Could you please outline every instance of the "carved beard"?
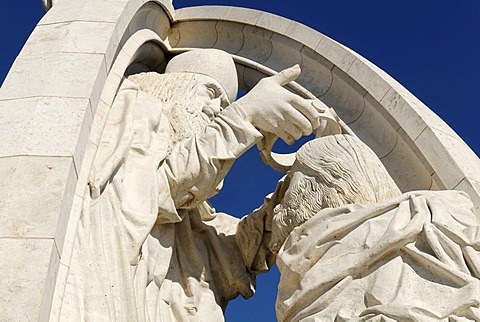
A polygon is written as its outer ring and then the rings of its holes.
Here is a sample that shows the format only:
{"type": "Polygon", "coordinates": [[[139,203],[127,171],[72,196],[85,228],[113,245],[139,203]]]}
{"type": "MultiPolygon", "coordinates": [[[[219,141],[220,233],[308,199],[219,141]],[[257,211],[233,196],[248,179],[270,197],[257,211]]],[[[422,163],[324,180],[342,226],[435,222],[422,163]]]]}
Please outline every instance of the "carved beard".
{"type": "Polygon", "coordinates": [[[196,106],[203,103],[196,102],[194,96],[186,103],[175,103],[169,108],[165,108],[165,115],[168,119],[172,129],[172,142],[174,146],[178,142],[188,138],[203,131],[211,120],[204,112],[197,112],[203,110],[203,107],[199,109],[191,107],[196,106]],[[190,106],[186,106],[187,103],[190,106]]]}
{"type": "Polygon", "coordinates": [[[203,113],[204,109],[208,109],[208,104],[197,97],[196,88],[209,80],[205,80],[205,76],[189,73],[159,74],[155,72],[147,72],[129,76],[129,79],[139,86],[141,90],[159,99],[163,113],[166,117],[170,126],[171,146],[182,140],[202,132],[213,118],[213,116],[210,117],[203,113]]]}
{"type": "Polygon", "coordinates": [[[291,232],[295,227],[299,226],[324,208],[327,208],[339,206],[341,203],[335,190],[319,183],[312,177],[305,176],[291,188],[290,199],[286,202],[283,201],[275,207],[273,212],[272,233],[272,238],[269,247],[272,252],[277,253],[291,232]]]}

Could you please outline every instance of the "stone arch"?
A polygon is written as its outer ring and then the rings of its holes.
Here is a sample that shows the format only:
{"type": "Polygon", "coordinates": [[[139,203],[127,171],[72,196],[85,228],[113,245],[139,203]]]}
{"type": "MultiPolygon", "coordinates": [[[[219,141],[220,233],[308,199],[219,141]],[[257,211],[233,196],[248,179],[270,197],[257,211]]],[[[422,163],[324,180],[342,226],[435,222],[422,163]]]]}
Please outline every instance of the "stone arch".
{"type": "Polygon", "coordinates": [[[11,320],[57,320],[88,175],[103,127],[122,77],[128,66],[136,62],[144,63],[154,70],[161,70],[164,53],[196,48],[220,48],[236,56],[241,88],[248,90],[264,75],[299,63],[304,71],[298,83],[335,109],[344,120],[379,156],[403,190],[424,189],[458,189],[469,193],[479,211],[480,174],[478,158],[446,124],[403,87],[373,64],[347,48],[312,29],[290,20],[255,10],[227,7],[200,7],[175,10],[167,0],[89,1],[63,0],[54,5],[39,23],[15,62],[0,91],[0,109],[7,119],[17,122],[17,127],[9,130],[1,148],[0,168],[10,183],[1,214],[3,226],[0,241],[4,254],[17,253],[16,259],[6,262],[10,256],[1,256],[6,271],[17,271],[4,279],[6,287],[0,290],[0,298],[22,305],[23,311],[14,306],[5,307],[4,318],[11,320]],[[148,59],[153,52],[163,58],[153,61],[148,59]],[[35,182],[48,183],[50,187],[35,186],[35,182]],[[36,173],[26,180],[23,172],[36,173]]]}
{"type": "Polygon", "coordinates": [[[170,31],[169,44],[174,48],[218,48],[247,59],[254,64],[238,64],[241,87],[248,90],[266,73],[255,64],[278,71],[297,63],[302,67],[302,74],[297,82],[334,109],[353,131],[375,151],[403,191],[416,190],[458,189],[467,192],[475,202],[477,213],[480,208],[480,178],[479,174],[480,164],[478,158],[453,130],[426,106],[390,76],[363,57],[333,40],[310,28],[294,21],[257,10],[231,7],[208,6],[180,9],[175,12],[176,19],[170,31]]]}

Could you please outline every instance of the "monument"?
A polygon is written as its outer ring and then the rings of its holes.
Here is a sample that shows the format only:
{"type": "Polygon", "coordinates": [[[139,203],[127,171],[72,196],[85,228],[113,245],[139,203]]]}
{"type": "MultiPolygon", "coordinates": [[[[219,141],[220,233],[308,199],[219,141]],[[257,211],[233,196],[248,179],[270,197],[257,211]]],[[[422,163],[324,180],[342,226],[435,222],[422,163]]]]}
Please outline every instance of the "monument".
{"type": "Polygon", "coordinates": [[[25,169],[10,176],[9,199],[3,202],[1,211],[17,213],[5,222],[1,262],[7,272],[0,291],[2,318],[9,320],[106,320],[119,321],[174,320],[222,320],[226,303],[240,294],[246,298],[253,294],[255,275],[268,271],[276,258],[282,274],[277,301],[277,316],[280,321],[354,319],[478,319],[478,229],[480,165],[478,158],[443,121],[388,75],[362,57],[325,36],[298,23],[263,12],[233,7],[197,7],[175,10],[171,2],[135,0],[110,2],[65,0],[43,3],[48,11],[30,37],[0,91],[1,113],[18,124],[3,144],[2,169],[25,169]],[[260,208],[240,220],[212,209],[207,200],[218,191],[233,162],[257,143],[267,164],[288,174],[260,208]],[[270,151],[277,137],[289,143],[315,131],[317,138],[292,155],[281,155],[270,151]],[[248,93],[237,100],[238,87],[248,93]],[[410,304],[434,295],[418,305],[410,304]]]}

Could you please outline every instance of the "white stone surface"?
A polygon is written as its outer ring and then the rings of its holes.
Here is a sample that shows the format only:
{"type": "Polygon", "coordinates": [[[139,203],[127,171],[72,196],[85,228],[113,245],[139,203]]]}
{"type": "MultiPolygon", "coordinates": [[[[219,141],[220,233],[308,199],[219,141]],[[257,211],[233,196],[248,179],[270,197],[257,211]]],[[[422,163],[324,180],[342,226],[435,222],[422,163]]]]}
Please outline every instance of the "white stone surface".
{"type": "Polygon", "coordinates": [[[215,44],[215,48],[226,51],[232,54],[236,54],[240,51],[244,44],[243,28],[244,26],[243,24],[235,23],[227,23],[222,21],[218,21],[216,27],[217,35],[217,39],[215,44]]]}
{"type": "Polygon", "coordinates": [[[478,214],[480,210],[480,208],[478,205],[480,202],[479,198],[480,188],[480,181],[477,181],[473,179],[466,177],[455,187],[456,190],[460,190],[466,192],[470,197],[474,203],[474,209],[477,213],[478,214]]]}
{"type": "Polygon", "coordinates": [[[321,98],[321,100],[336,111],[337,113],[345,123],[350,124],[357,120],[361,116],[365,109],[365,103],[364,96],[366,95],[366,91],[351,78],[335,66],[332,71],[332,83],[328,90],[321,98]]]}
{"type": "MultiPolygon", "coordinates": [[[[28,308],[14,312],[9,305],[5,317],[9,320],[30,320],[38,317],[40,299],[43,289],[47,285],[40,318],[56,317],[62,315],[57,301],[52,304],[51,298],[60,300],[70,262],[69,250],[73,247],[72,235],[85,188],[74,187],[77,174],[86,182],[86,170],[92,162],[105,118],[120,83],[124,70],[135,56],[141,43],[120,49],[137,30],[145,27],[157,31],[161,37],[142,38],[158,41],[165,38],[173,13],[170,1],[157,1],[147,5],[145,0],[97,1],[62,0],[44,17],[15,63],[1,90],[0,106],[10,114],[2,114],[1,120],[23,120],[17,123],[19,136],[12,136],[7,122],[0,123],[0,132],[19,142],[18,149],[2,150],[7,157],[0,159],[0,171],[11,177],[6,204],[0,197],[0,217],[8,218],[0,239],[4,251],[19,254],[12,260],[7,256],[0,256],[1,270],[8,273],[3,280],[8,287],[0,290],[1,308],[12,301],[28,308]],[[27,192],[25,179],[19,177],[17,168],[39,167],[32,180],[54,180],[51,190],[43,189],[43,182],[27,192]],[[54,239],[64,261],[60,263],[57,258],[49,259],[51,252],[57,217],[61,219],[54,239]],[[50,168],[56,175],[46,178],[43,161],[50,160],[53,155],[62,166],[50,168]],[[39,207],[14,208],[14,202],[21,205],[26,204],[25,200],[38,200],[39,207]],[[62,100],[81,102],[76,109],[60,108],[62,100]],[[88,142],[91,121],[98,120],[88,142]],[[93,31],[99,31],[98,41],[91,41],[93,31]],[[22,109],[13,109],[20,102],[29,103],[22,109]],[[64,117],[56,120],[50,116],[57,112],[64,117]],[[50,263],[50,277],[45,277],[48,260],[50,263]],[[39,128],[51,120],[54,127],[39,128]],[[18,218],[11,217],[18,212],[25,212],[18,218]],[[21,275],[12,275],[11,271],[22,271],[21,275]],[[56,197],[64,186],[63,197],[56,197]],[[38,158],[37,152],[49,156],[38,158]],[[69,208],[75,211],[68,217],[69,208]],[[30,127],[38,127],[35,133],[30,127]]],[[[289,20],[253,10],[234,8],[202,8],[181,10],[169,38],[172,46],[232,48],[240,56],[281,69],[297,59],[282,56],[296,52],[304,45],[313,49],[318,55],[304,50],[300,59],[311,58],[303,67],[306,72],[302,82],[316,81],[328,84],[329,74],[323,69],[333,67],[333,81],[323,98],[339,106],[345,102],[350,110],[358,112],[349,122],[362,136],[371,138],[370,144],[393,168],[402,167],[398,175],[406,180],[405,189],[429,185],[425,173],[431,174],[431,189],[454,188],[469,192],[478,212],[480,204],[479,191],[479,160],[454,132],[402,87],[377,67],[352,51],[324,36],[289,20]],[[239,39],[217,29],[228,30],[230,20],[235,24],[231,29],[236,34],[242,25],[243,37],[239,50],[239,39]],[[411,174],[405,176],[404,159],[416,160],[412,154],[417,158],[424,169],[415,161],[411,174]],[[340,94],[342,85],[348,94],[340,94]],[[371,102],[364,104],[364,95],[371,102]],[[399,142],[397,134],[406,141],[399,142]]],[[[265,116],[247,114],[247,119],[260,128],[265,127],[286,139],[299,133],[285,124],[259,121],[265,116]]],[[[247,88],[252,88],[262,72],[238,67],[247,88]]],[[[279,116],[271,111],[270,118],[279,116]]],[[[248,106],[248,99],[240,102],[248,106]]],[[[321,89],[314,95],[323,95],[321,89]]]]}
{"type": "Polygon", "coordinates": [[[2,179],[0,183],[0,227],[0,238],[49,238],[53,237],[62,206],[62,201],[66,188],[69,183],[67,179],[71,171],[75,171],[72,158],[70,157],[12,156],[0,158],[0,171],[2,179]]]}
{"type": "Polygon", "coordinates": [[[427,171],[422,163],[405,142],[403,138],[398,134],[395,148],[389,154],[381,159],[382,162],[393,178],[400,189],[403,192],[414,190],[430,190],[432,183],[431,173],[427,171]]]}
{"type": "Polygon", "coordinates": [[[34,321],[38,319],[40,312],[40,308],[48,270],[53,243],[53,239],[30,239],[0,238],[0,248],[2,251],[2,256],[0,256],[0,268],[2,271],[2,286],[0,289],[0,306],[2,311],[1,318],[5,321],[34,321]]]}
{"type": "Polygon", "coordinates": [[[379,101],[382,99],[391,87],[384,79],[380,77],[362,60],[357,58],[347,70],[347,74],[359,83],[363,85],[374,98],[379,101]]]}
{"type": "Polygon", "coordinates": [[[380,113],[374,104],[376,104],[375,100],[370,100],[365,97],[365,108],[361,116],[355,121],[349,124],[350,128],[370,147],[374,150],[378,157],[382,158],[388,155],[395,147],[397,140],[397,133],[390,125],[380,113]]]}
{"type": "MultiPolygon", "coordinates": [[[[54,236],[60,248],[72,242],[64,225],[68,218],[74,196],[77,173],[81,168],[85,152],[92,119],[109,70],[121,38],[134,14],[147,1],[83,1],[63,0],[47,13],[29,39],[14,64],[2,87],[0,95],[2,146],[1,170],[7,180],[3,182],[0,194],[0,217],[3,223],[1,230],[2,255],[0,260],[3,272],[1,298],[1,320],[20,321],[47,320],[50,314],[53,292],[58,283],[65,283],[65,271],[51,254],[59,255],[54,244],[54,236]],[[63,224],[56,226],[59,219],[63,224]]],[[[169,17],[173,11],[170,2],[156,1],[155,8],[170,8],[169,17]]],[[[154,20],[157,30],[162,28],[158,20],[154,20]]]]}
{"type": "Polygon", "coordinates": [[[316,49],[320,42],[324,37],[324,36],[317,31],[299,23],[294,21],[292,21],[285,33],[285,35],[293,39],[307,47],[313,50],[316,49]]]}
{"type": "Polygon", "coordinates": [[[215,27],[217,21],[190,21],[186,22],[183,22],[177,26],[179,32],[173,31],[169,37],[169,42],[172,47],[199,48],[212,48],[215,44],[217,39],[215,27]]]}
{"type": "MultiPolygon", "coordinates": [[[[226,6],[218,6],[213,5],[209,6],[187,7],[179,11],[177,11],[175,16],[176,20],[187,20],[191,21],[198,20],[220,20],[218,21],[224,20],[228,20],[229,13],[231,12],[232,7],[226,6]],[[195,19],[189,19],[193,12],[195,19]],[[222,17],[220,19],[217,17],[222,17]],[[189,11],[192,10],[192,12],[189,11]],[[186,17],[186,19],[183,18],[186,17]]],[[[258,11],[259,15],[261,13],[258,11]]]]}
{"type": "MultiPolygon", "coordinates": [[[[414,154],[423,153],[419,158],[428,173],[434,164],[438,162],[438,158],[449,159],[448,155],[458,155],[471,153],[465,146],[462,153],[448,151],[447,147],[443,146],[441,156],[421,150],[414,140],[426,128],[434,128],[458,139],[448,126],[435,115],[410,93],[388,75],[366,59],[324,35],[314,36],[315,32],[300,24],[293,23],[288,26],[285,34],[293,39],[310,47],[313,43],[318,42],[314,49],[320,55],[335,65],[334,70],[334,78],[331,95],[328,91],[321,99],[325,102],[329,102],[333,107],[342,105],[342,100],[345,96],[335,93],[335,70],[341,71],[354,81],[346,84],[346,93],[351,92],[351,88],[360,93],[367,93],[379,103],[380,110],[376,109],[387,121],[394,130],[403,131],[406,135],[406,142],[414,154]],[[314,39],[308,43],[307,39],[314,39]]],[[[255,46],[268,53],[273,35],[267,32],[269,31],[274,34],[283,30],[286,18],[267,16],[263,39],[255,38],[255,46]]],[[[252,26],[256,25],[261,13],[253,10],[237,8],[232,8],[228,17],[216,17],[225,24],[229,22],[246,24],[246,30],[252,26]]],[[[178,10],[180,20],[195,20],[195,8],[178,10]]],[[[239,52],[240,55],[259,62],[264,62],[265,56],[253,55],[249,53],[254,48],[248,48],[239,52]]],[[[348,124],[356,119],[357,113],[343,113],[339,107],[339,114],[348,124]]],[[[362,104],[356,103],[357,99],[352,95],[352,101],[345,101],[345,105],[355,107],[359,112],[363,109],[362,104]]],[[[461,158],[455,162],[454,170],[464,174],[471,171],[463,168],[461,158]]],[[[254,81],[260,73],[246,69],[245,79],[254,81]]],[[[480,162],[476,159],[468,162],[475,165],[476,172],[480,173],[480,162]]],[[[442,181],[449,175],[446,170],[444,176],[440,176],[442,181]]],[[[411,189],[418,184],[411,182],[411,189]]],[[[216,19],[211,14],[208,19],[216,19]]],[[[359,126],[368,127],[367,123],[359,126]]],[[[480,179],[478,173],[475,178],[480,179]]],[[[374,127],[372,131],[378,132],[374,127]]],[[[250,41],[246,39],[246,45],[250,41]]],[[[449,162],[447,159],[441,162],[449,162]]],[[[367,133],[368,129],[363,131],[367,133]]]]}
{"type": "Polygon", "coordinates": [[[37,53],[52,53],[59,52],[82,53],[87,53],[100,54],[104,53],[109,45],[111,35],[115,27],[114,23],[101,22],[79,21],[70,21],[44,25],[40,25],[35,29],[35,33],[29,38],[26,44],[26,50],[21,54],[28,55],[34,55],[37,53]]]}
{"type": "Polygon", "coordinates": [[[81,98],[90,98],[95,90],[95,85],[97,81],[105,80],[106,74],[103,55],[99,54],[71,53],[48,53],[43,53],[24,55],[22,52],[12,67],[15,73],[9,73],[2,87],[2,99],[28,98],[35,97],[58,97],[81,98]],[[17,86],[18,83],[28,84],[34,82],[37,86],[17,86]],[[70,79],[73,73],[75,76],[75,81],[66,82],[65,79],[70,79]]]}
{"type": "Polygon", "coordinates": [[[468,147],[464,142],[460,140],[433,128],[426,128],[415,141],[419,149],[426,155],[430,156],[429,161],[439,178],[447,189],[454,189],[466,175],[467,176],[474,179],[477,175],[476,169],[479,162],[478,158],[468,147]]]}
{"type": "Polygon", "coordinates": [[[333,321],[340,319],[352,320],[356,319],[405,321],[413,319],[420,321],[458,319],[479,320],[478,301],[480,281],[477,244],[480,238],[478,234],[480,223],[473,210],[473,204],[465,193],[452,191],[432,192],[420,191],[401,195],[395,184],[373,152],[357,139],[346,135],[326,136],[306,143],[297,153],[296,161],[287,177],[280,183],[268,202],[273,203],[265,208],[267,220],[272,220],[272,232],[269,244],[272,252],[278,252],[277,262],[281,275],[276,304],[278,321],[301,321],[310,320],[333,321]]]}
{"type": "Polygon", "coordinates": [[[407,102],[406,98],[408,94],[402,92],[396,91],[392,88],[387,93],[380,102],[385,108],[387,112],[399,122],[402,127],[412,140],[415,140],[425,128],[432,127],[440,130],[452,136],[457,136],[441,119],[417,99],[412,98],[411,102],[407,102]]]}
{"type": "Polygon", "coordinates": [[[0,135],[3,139],[0,143],[0,156],[20,155],[69,156],[74,154],[85,117],[88,113],[91,120],[90,104],[88,99],[45,97],[38,98],[31,98],[0,101],[1,110],[0,121],[0,135]]]}
{"type": "MultiPolygon", "coordinates": [[[[158,312],[157,319],[174,317],[183,320],[187,318],[186,311],[198,318],[219,320],[223,318],[222,306],[240,293],[247,297],[252,295],[250,275],[255,273],[250,263],[242,262],[244,245],[232,246],[233,239],[223,241],[224,236],[230,236],[236,230],[237,220],[225,215],[219,215],[220,223],[209,223],[218,230],[213,236],[200,218],[213,215],[205,212],[202,205],[213,194],[235,159],[261,139],[259,130],[271,133],[289,142],[309,134],[319,126],[318,111],[309,100],[303,99],[282,87],[296,79],[301,69],[297,66],[261,81],[246,95],[229,105],[228,97],[237,97],[227,89],[236,88],[237,79],[232,58],[224,52],[204,50],[184,53],[170,60],[163,75],[152,72],[129,76],[123,83],[111,108],[106,103],[99,104],[103,111],[110,111],[100,140],[83,202],[77,234],[77,242],[73,247],[72,259],[68,261],[72,239],[68,232],[75,231],[72,219],[59,222],[57,246],[62,257],[61,263],[69,266],[65,294],[59,315],[61,319],[78,319],[85,313],[87,319],[92,316],[115,320],[136,318],[148,313],[152,317],[158,312]],[[207,250],[215,248],[215,255],[206,256],[192,245],[200,244],[207,250]],[[105,309],[113,304],[119,303],[115,312],[105,309]],[[197,230],[209,238],[196,239],[197,230]],[[200,259],[202,275],[195,274],[200,259]],[[118,281],[108,279],[112,276],[125,276],[118,281]],[[239,281],[233,281],[227,276],[240,276],[239,281]],[[213,277],[226,269],[226,276],[213,277]],[[224,268],[215,268],[221,263],[230,263],[224,268]],[[137,272],[131,277],[132,264],[137,272]],[[163,307],[166,300],[174,305],[163,307]],[[140,284],[133,288],[133,282],[138,280],[140,284]],[[153,250],[163,255],[148,254],[153,250]],[[89,310],[82,310],[84,301],[89,310]],[[182,272],[180,278],[175,275],[178,270],[182,272]],[[64,230],[69,236],[63,240],[64,230]],[[150,265],[160,266],[159,271],[150,265]]],[[[77,217],[82,198],[75,196],[72,217],[77,217]]],[[[125,65],[122,60],[134,55],[132,48],[121,49],[126,53],[115,64],[125,65]]],[[[60,294],[63,284],[58,280],[56,291],[60,294]]],[[[97,137],[96,129],[91,136],[97,137]]],[[[257,252],[258,245],[251,250],[257,252]]]]}
{"type": "Polygon", "coordinates": [[[42,19],[39,23],[39,25],[44,25],[51,24],[74,21],[80,21],[103,22],[116,23],[125,7],[126,0],[119,1],[62,1],[56,4],[55,10],[50,10],[42,19]]]}
{"type": "Polygon", "coordinates": [[[303,72],[297,80],[297,83],[304,84],[305,88],[311,92],[315,97],[320,97],[329,91],[332,86],[333,80],[332,70],[334,66],[333,64],[326,60],[320,55],[314,51],[304,46],[301,51],[301,67],[303,72]]]}
{"type": "MultiPolygon", "coordinates": [[[[255,25],[259,18],[262,14],[262,11],[252,9],[244,8],[240,10],[237,9],[239,8],[232,8],[227,18],[228,21],[237,21],[243,24],[250,25],[255,25]]],[[[178,12],[178,19],[183,19],[182,14],[185,10],[177,10],[176,13],[178,12]]],[[[191,12],[186,12],[186,17],[190,17],[191,16],[191,12]]]]}
{"type": "Polygon", "coordinates": [[[266,12],[262,12],[258,17],[255,23],[256,26],[264,29],[269,30],[275,31],[276,34],[284,35],[289,28],[293,22],[291,20],[271,14],[266,12]]]}
{"type": "Polygon", "coordinates": [[[315,49],[318,53],[322,54],[325,58],[329,60],[342,71],[347,72],[354,62],[356,58],[342,45],[335,41],[325,36],[320,39],[320,41],[315,49]]]}
{"type": "Polygon", "coordinates": [[[272,45],[272,50],[271,54],[266,61],[261,64],[274,70],[279,71],[285,68],[285,66],[291,66],[302,63],[302,56],[301,54],[302,44],[301,44],[283,36],[279,36],[278,34],[274,34],[271,39],[272,45]]]}
{"type": "Polygon", "coordinates": [[[249,25],[245,25],[243,30],[244,36],[244,44],[241,50],[237,54],[237,55],[251,59],[256,62],[261,63],[265,62],[270,56],[272,52],[272,46],[271,39],[273,32],[249,25]]]}

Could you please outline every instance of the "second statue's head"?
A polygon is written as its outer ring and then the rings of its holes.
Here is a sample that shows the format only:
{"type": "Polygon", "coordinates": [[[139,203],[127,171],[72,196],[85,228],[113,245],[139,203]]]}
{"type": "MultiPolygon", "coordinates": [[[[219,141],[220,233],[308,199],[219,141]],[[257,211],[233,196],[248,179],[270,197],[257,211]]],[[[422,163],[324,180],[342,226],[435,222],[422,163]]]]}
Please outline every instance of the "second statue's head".
{"type": "Polygon", "coordinates": [[[284,183],[288,186],[280,203],[274,209],[272,228],[272,240],[269,246],[274,252],[278,251],[292,230],[323,209],[328,208],[334,208],[349,204],[356,204],[365,205],[383,201],[400,194],[399,189],[381,162],[372,150],[360,140],[350,135],[338,134],[315,139],[302,146],[297,153],[295,162],[287,176],[284,183]]]}

